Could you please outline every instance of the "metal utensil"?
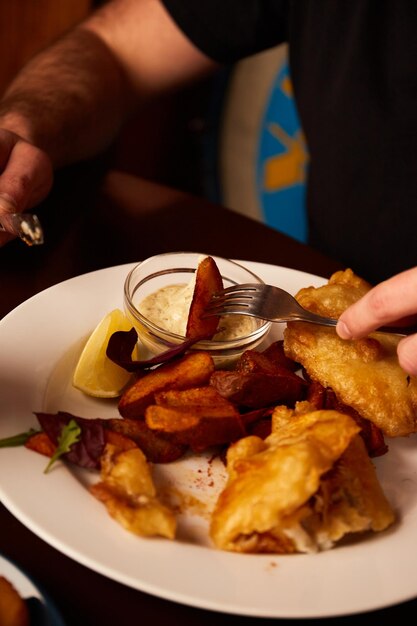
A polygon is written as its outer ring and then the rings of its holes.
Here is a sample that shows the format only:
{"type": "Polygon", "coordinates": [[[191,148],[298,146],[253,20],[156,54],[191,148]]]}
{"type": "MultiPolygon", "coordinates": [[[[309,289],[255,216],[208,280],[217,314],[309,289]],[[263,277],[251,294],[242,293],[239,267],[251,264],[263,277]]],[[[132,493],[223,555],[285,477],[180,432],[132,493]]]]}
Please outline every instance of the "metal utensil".
{"type": "Polygon", "coordinates": [[[4,217],[0,216],[0,231],[8,232],[21,238],[28,246],[43,244],[44,238],[43,229],[37,216],[29,213],[11,213],[4,217]]]}
{"type": "MultiPolygon", "coordinates": [[[[280,288],[264,284],[254,284],[248,283],[229,287],[215,294],[206,308],[204,316],[237,314],[250,316],[274,322],[287,322],[302,321],[332,327],[336,327],[337,319],[320,316],[303,308],[292,295],[280,288]]],[[[406,336],[417,332],[417,326],[399,327],[387,326],[378,328],[375,332],[395,334],[406,336]]]]}

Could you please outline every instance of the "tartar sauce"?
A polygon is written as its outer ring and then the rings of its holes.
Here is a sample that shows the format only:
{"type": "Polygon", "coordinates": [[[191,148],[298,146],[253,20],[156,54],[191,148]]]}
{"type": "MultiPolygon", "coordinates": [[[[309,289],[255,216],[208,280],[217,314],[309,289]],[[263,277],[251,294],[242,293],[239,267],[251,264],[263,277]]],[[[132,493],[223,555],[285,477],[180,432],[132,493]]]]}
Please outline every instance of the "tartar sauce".
{"type": "MultiPolygon", "coordinates": [[[[188,284],[175,284],[166,286],[149,295],[141,301],[138,307],[140,313],[162,329],[185,337],[188,316],[194,290],[194,280],[188,284]]],[[[218,331],[212,339],[217,340],[229,340],[244,336],[253,331],[255,327],[253,318],[239,315],[229,315],[220,317],[218,331]]]]}

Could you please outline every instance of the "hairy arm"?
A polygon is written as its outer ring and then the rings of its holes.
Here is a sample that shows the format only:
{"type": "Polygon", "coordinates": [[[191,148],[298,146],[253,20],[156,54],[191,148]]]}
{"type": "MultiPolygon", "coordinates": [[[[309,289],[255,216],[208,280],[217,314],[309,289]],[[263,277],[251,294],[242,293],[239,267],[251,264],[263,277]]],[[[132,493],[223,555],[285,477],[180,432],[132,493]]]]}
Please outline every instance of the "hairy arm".
{"type": "MultiPolygon", "coordinates": [[[[109,145],[131,113],[150,99],[177,88],[216,69],[216,64],[196,49],[177,27],[159,0],[111,0],[51,46],[33,58],[14,79],[0,102],[0,222],[7,225],[7,213],[31,208],[44,198],[52,185],[52,169],[94,156],[109,145]]],[[[0,245],[11,237],[0,233],[0,245]]]]}
{"type": "Polygon", "coordinates": [[[55,44],[34,58],[13,81],[0,104],[0,125],[30,141],[47,152],[55,167],[96,154],[106,146],[115,136],[130,113],[144,101],[214,69],[216,65],[195,48],[178,29],[158,0],[113,0],[91,16],[55,44]]]}
{"type": "Polygon", "coordinates": [[[81,28],[77,29],[50,49],[36,57],[24,68],[11,85],[0,104],[0,127],[14,132],[43,150],[49,155],[55,167],[89,156],[104,148],[117,131],[128,106],[129,97],[116,61],[99,38],[81,28]]]}

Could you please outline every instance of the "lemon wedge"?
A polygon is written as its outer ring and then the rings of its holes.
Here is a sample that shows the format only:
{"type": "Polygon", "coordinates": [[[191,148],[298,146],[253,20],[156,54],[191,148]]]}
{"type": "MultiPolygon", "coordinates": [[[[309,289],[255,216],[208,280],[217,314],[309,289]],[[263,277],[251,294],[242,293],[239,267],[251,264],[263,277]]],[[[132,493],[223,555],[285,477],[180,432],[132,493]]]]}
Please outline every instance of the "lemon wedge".
{"type": "Polygon", "coordinates": [[[120,309],[114,309],[101,320],[93,331],[84,347],[74,371],[72,383],[74,387],[91,396],[102,398],[110,398],[120,396],[123,390],[132,378],[132,374],[128,372],[110,360],[105,354],[110,336],[117,331],[127,331],[131,329],[132,324],[120,309]]]}

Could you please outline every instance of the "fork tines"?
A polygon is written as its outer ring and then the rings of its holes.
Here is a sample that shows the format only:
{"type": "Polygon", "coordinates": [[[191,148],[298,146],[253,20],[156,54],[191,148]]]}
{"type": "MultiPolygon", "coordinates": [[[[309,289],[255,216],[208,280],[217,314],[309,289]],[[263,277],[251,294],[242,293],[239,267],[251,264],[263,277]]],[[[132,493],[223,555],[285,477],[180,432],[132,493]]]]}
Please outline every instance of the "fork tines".
{"type": "Polygon", "coordinates": [[[247,313],[247,309],[250,303],[256,294],[258,288],[256,284],[247,283],[232,286],[224,289],[214,294],[210,302],[206,308],[204,316],[220,315],[225,314],[232,314],[247,313]]]}

